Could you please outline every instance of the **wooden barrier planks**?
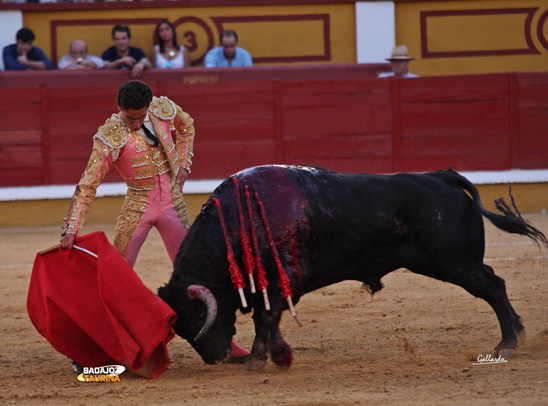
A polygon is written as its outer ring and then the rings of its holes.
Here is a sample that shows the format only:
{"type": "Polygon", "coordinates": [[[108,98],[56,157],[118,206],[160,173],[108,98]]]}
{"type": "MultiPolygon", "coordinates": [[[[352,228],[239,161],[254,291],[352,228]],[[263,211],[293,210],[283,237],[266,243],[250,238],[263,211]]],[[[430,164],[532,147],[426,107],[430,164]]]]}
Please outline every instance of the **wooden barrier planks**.
{"type": "Polygon", "coordinates": [[[300,163],[323,166],[335,170],[353,172],[359,171],[368,172],[391,172],[392,168],[392,113],[389,82],[375,79],[352,79],[348,80],[335,80],[288,82],[283,83],[282,107],[284,148],[284,163],[300,163]]]}
{"type": "Polygon", "coordinates": [[[503,170],[511,168],[510,151],[509,98],[508,77],[504,75],[489,75],[488,80],[483,76],[425,78],[419,81],[413,80],[401,81],[400,85],[401,165],[401,171],[445,169],[451,167],[456,170],[503,170]]]}
{"type": "Polygon", "coordinates": [[[517,100],[519,137],[519,166],[524,169],[533,168],[544,167],[548,166],[548,144],[546,140],[548,136],[548,74],[517,74],[518,93],[517,100]]]}
{"type": "Polygon", "coordinates": [[[194,146],[195,159],[193,160],[192,175],[194,179],[207,178],[224,178],[246,167],[275,162],[274,94],[272,81],[263,81],[249,82],[229,82],[191,85],[177,84],[166,87],[166,95],[192,116],[195,122],[196,136],[194,146]]]}
{"type": "Polygon", "coordinates": [[[42,104],[40,88],[31,88],[23,90],[19,88],[1,88],[0,107],[0,164],[0,174],[1,184],[5,186],[14,186],[32,184],[42,184],[44,174],[42,170],[42,125],[41,114],[42,104]]]}
{"type": "MultiPolygon", "coordinates": [[[[545,134],[548,123],[548,73],[520,74],[503,74],[424,78],[409,80],[368,78],[331,78],[308,80],[250,80],[187,84],[181,78],[172,82],[153,81],[151,86],[155,94],[168,96],[194,118],[196,130],[192,179],[224,178],[239,170],[256,165],[276,163],[317,165],[345,172],[391,173],[397,171],[421,172],[452,167],[456,170],[494,170],[548,168],[548,138],[545,134]]],[[[35,87],[0,87],[0,186],[55,184],[75,184],[86,166],[95,132],[116,109],[115,97],[119,84],[107,81],[101,86],[94,78],[89,86],[66,83],[35,87]]],[[[120,181],[119,175],[112,169],[105,181],[120,181]]]]}
{"type": "MultiPolygon", "coordinates": [[[[52,184],[76,184],[85,168],[90,155],[94,136],[99,128],[113,113],[117,112],[116,99],[118,85],[108,85],[96,86],[74,86],[48,87],[49,125],[49,137],[52,184]]],[[[106,181],[120,181],[121,179],[116,170],[112,170],[107,176],[106,181]]]]}

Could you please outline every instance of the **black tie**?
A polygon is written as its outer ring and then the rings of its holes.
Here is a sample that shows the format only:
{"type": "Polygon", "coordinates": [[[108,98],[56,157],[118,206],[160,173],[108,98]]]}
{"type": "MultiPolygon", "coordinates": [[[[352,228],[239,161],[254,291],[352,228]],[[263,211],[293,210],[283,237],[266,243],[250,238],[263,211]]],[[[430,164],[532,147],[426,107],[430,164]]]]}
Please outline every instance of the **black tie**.
{"type": "Polygon", "coordinates": [[[141,127],[144,131],[147,137],[154,142],[154,147],[158,146],[159,142],[159,140],[143,123],[141,127]]]}

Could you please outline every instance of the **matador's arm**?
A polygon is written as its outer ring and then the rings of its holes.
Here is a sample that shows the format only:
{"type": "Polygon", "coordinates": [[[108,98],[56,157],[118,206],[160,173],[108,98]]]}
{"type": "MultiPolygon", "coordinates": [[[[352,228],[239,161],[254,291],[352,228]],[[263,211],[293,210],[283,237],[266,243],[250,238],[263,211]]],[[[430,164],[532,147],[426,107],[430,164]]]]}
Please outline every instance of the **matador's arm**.
{"type": "Polygon", "coordinates": [[[193,145],[195,134],[194,121],[190,115],[182,110],[177,104],[176,107],[176,116],[174,117],[173,124],[176,134],[175,142],[177,151],[180,161],[180,168],[185,168],[189,174],[192,163],[193,151],[193,145]]]}
{"type": "Polygon", "coordinates": [[[97,189],[110,169],[113,161],[112,154],[105,154],[106,149],[103,143],[99,140],[95,138],[91,155],[86,168],[79,181],[74,192],[67,217],[64,219],[63,234],[78,234],[82,228],[90,205],[95,197],[97,189]]]}

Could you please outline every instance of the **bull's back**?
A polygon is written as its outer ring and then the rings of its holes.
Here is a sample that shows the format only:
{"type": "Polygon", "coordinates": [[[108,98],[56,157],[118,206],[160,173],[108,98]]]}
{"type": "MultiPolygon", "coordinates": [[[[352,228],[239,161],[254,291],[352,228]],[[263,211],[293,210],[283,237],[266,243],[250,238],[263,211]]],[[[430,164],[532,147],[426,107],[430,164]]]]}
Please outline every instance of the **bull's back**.
{"type": "Polygon", "coordinates": [[[481,216],[467,194],[459,187],[450,183],[438,173],[424,174],[412,174],[404,173],[391,175],[357,174],[349,174],[332,171],[317,167],[286,165],[266,165],[247,169],[236,174],[240,184],[247,185],[262,201],[269,217],[281,225],[297,221],[304,223],[313,228],[318,238],[324,233],[342,235],[345,229],[360,229],[362,235],[377,239],[406,231],[410,233],[443,233],[443,230],[467,232],[466,228],[482,224],[481,216]]]}
{"type": "MultiPolygon", "coordinates": [[[[458,187],[437,176],[416,174],[375,175],[369,174],[344,174],[315,167],[270,165],[250,168],[235,175],[242,188],[245,184],[262,202],[277,246],[282,255],[293,258],[299,253],[300,266],[307,269],[307,275],[315,279],[314,272],[331,272],[331,283],[349,278],[354,270],[407,267],[412,263],[428,259],[436,261],[461,256],[483,257],[483,222],[471,199],[458,187]]],[[[220,189],[220,194],[226,197],[234,193],[231,183],[227,181],[225,187],[220,189]]]]}

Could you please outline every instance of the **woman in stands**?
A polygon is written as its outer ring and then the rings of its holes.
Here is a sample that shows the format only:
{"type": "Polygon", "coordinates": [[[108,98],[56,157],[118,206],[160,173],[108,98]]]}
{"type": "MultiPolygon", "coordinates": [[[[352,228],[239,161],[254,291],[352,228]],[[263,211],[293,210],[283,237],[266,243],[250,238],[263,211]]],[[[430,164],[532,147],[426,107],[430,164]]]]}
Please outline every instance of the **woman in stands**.
{"type": "Polygon", "coordinates": [[[155,45],[152,50],[151,54],[151,58],[154,68],[181,68],[190,67],[190,58],[188,50],[185,46],[178,46],[177,37],[174,26],[169,21],[165,20],[158,24],[155,31],[155,45]]]}

